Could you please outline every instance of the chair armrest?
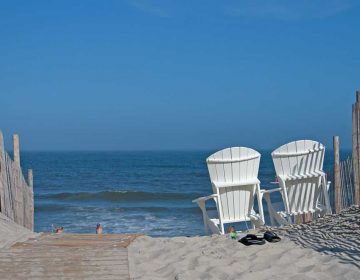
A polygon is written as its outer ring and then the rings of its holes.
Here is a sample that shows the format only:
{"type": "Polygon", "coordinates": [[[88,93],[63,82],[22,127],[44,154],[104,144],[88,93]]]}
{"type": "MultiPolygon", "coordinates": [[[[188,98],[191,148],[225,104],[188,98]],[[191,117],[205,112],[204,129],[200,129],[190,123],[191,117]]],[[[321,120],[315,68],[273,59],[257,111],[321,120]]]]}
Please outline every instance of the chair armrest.
{"type": "Polygon", "coordinates": [[[269,193],[269,194],[274,192],[281,191],[282,191],[282,188],[278,188],[274,189],[264,190],[265,189],[260,190],[260,193],[265,194],[265,193],[269,193]]]}
{"type": "MultiPolygon", "coordinates": [[[[201,210],[203,215],[203,219],[205,228],[205,232],[208,233],[208,224],[209,218],[207,213],[205,204],[207,200],[211,199],[215,199],[214,200],[218,198],[217,194],[213,194],[205,197],[200,197],[192,201],[192,202],[197,203],[201,210]]],[[[217,202],[216,200],[215,202],[217,202]]]]}
{"type": "Polygon", "coordinates": [[[279,215],[275,209],[271,201],[271,197],[270,194],[278,191],[281,192],[282,190],[282,188],[275,188],[277,189],[261,190],[261,194],[262,198],[264,198],[267,204],[271,223],[272,226],[275,226],[276,224],[281,225],[288,223],[287,222],[284,218],[279,215]]]}
{"type": "Polygon", "coordinates": [[[213,194],[208,196],[202,197],[200,197],[192,201],[193,203],[197,203],[199,202],[208,200],[213,198],[213,199],[217,198],[217,194],[213,194]]]}

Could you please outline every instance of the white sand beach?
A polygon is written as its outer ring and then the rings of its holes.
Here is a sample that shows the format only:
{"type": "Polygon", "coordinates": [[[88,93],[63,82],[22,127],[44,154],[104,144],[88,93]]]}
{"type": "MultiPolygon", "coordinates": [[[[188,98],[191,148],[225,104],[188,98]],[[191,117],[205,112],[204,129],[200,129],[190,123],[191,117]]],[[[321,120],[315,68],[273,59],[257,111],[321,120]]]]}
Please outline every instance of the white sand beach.
{"type": "Polygon", "coordinates": [[[230,240],[223,236],[218,235],[199,237],[185,237],[163,238],[140,237],[129,246],[129,262],[131,279],[257,279],[359,279],[360,270],[358,266],[358,260],[360,256],[359,241],[359,208],[354,208],[349,212],[345,212],[341,215],[332,215],[309,224],[299,226],[293,225],[278,231],[282,237],[282,241],[277,243],[267,243],[263,245],[246,246],[234,240],[230,240]],[[348,232],[345,240],[335,233],[348,232]],[[308,238],[313,234],[314,238],[308,238]]]}

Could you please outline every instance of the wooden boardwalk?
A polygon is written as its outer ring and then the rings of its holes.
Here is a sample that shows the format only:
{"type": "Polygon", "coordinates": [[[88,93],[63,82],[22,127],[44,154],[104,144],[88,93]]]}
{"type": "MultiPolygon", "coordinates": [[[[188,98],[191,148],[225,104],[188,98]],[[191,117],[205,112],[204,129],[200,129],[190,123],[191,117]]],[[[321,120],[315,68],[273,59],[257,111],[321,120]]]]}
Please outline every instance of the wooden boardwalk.
{"type": "Polygon", "coordinates": [[[25,242],[20,242],[7,249],[0,250],[0,279],[120,279],[130,279],[129,273],[128,256],[127,247],[138,235],[111,234],[107,235],[83,234],[43,234],[37,238],[30,239],[25,242]]]}

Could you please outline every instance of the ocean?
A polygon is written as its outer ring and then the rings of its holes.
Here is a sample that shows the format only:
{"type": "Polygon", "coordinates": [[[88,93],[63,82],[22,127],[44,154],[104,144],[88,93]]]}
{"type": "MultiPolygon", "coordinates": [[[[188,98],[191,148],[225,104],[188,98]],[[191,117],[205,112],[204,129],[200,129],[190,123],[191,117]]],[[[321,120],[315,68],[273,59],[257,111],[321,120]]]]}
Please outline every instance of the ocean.
{"type": "MultiPolygon", "coordinates": [[[[57,226],[63,226],[68,233],[94,233],[96,224],[102,224],[105,233],[142,233],[152,236],[186,236],[203,235],[204,231],[201,211],[192,200],[201,196],[210,195],[212,191],[205,160],[210,155],[216,151],[177,151],[113,152],[67,152],[21,152],[21,163],[25,175],[28,168],[32,168],[34,173],[35,225],[35,232],[48,232],[57,226]]],[[[259,178],[261,182],[261,188],[267,189],[276,187],[272,182],[275,177],[270,151],[261,151],[262,156],[260,165],[259,178]]],[[[329,171],[332,167],[332,151],[326,151],[324,170],[329,171]]],[[[280,200],[280,196],[274,196],[273,201],[280,200]]],[[[349,152],[342,154],[343,159],[349,152]]],[[[268,221],[266,206],[265,213],[268,221]]],[[[211,202],[208,207],[213,208],[211,202]]]]}

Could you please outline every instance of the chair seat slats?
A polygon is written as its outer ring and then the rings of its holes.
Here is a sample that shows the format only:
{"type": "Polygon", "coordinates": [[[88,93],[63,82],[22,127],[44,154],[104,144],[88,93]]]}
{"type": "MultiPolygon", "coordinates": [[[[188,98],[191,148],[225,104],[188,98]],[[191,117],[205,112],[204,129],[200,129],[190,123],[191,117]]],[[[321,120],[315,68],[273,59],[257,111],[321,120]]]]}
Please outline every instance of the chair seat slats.
{"type": "Polygon", "coordinates": [[[301,179],[305,179],[318,178],[325,175],[326,174],[322,171],[314,171],[312,172],[306,173],[294,175],[289,175],[285,176],[283,175],[279,175],[280,179],[281,178],[285,181],[297,180],[301,179]]]}

